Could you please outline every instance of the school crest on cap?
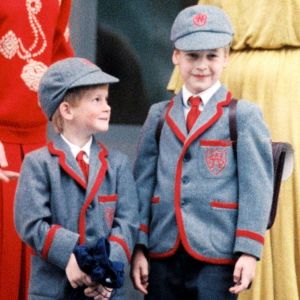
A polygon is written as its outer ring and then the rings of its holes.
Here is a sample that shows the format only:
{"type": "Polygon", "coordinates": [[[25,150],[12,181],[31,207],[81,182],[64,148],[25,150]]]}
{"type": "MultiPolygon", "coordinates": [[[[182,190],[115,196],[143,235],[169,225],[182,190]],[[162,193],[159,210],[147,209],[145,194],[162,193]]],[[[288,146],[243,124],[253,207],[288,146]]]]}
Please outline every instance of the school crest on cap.
{"type": "Polygon", "coordinates": [[[207,20],[207,14],[201,13],[198,14],[193,17],[193,21],[194,25],[199,26],[204,26],[206,24],[207,20]]]}

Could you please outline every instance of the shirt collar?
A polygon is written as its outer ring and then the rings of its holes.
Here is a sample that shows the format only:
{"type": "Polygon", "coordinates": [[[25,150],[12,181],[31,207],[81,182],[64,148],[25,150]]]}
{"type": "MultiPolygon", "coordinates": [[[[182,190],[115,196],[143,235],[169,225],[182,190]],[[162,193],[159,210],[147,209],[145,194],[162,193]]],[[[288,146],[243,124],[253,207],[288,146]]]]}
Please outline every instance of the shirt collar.
{"type": "Polygon", "coordinates": [[[188,90],[184,84],[182,88],[183,105],[187,108],[189,108],[188,99],[192,96],[198,96],[202,99],[203,105],[204,106],[207,104],[210,99],[221,86],[221,85],[220,81],[217,81],[210,87],[204,91],[200,93],[195,95],[188,90]]]}
{"type": "Polygon", "coordinates": [[[60,134],[62,138],[70,148],[71,151],[73,156],[76,158],[77,154],[81,151],[84,151],[86,154],[86,158],[88,159],[90,155],[90,150],[92,142],[92,136],[89,140],[84,146],[80,148],[79,146],[72,143],[65,137],[64,138],[63,134],[60,134]]]}

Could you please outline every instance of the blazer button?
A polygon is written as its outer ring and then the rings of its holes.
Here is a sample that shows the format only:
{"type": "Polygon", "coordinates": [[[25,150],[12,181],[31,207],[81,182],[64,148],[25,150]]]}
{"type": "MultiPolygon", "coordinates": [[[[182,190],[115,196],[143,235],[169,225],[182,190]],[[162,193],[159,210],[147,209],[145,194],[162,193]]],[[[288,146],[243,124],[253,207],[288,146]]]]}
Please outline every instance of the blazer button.
{"type": "Polygon", "coordinates": [[[186,162],[190,161],[191,157],[191,154],[190,153],[186,153],[183,159],[184,162],[186,162]]]}
{"type": "Polygon", "coordinates": [[[190,178],[187,176],[183,176],[182,179],[182,183],[184,184],[188,184],[190,182],[190,178]]]}

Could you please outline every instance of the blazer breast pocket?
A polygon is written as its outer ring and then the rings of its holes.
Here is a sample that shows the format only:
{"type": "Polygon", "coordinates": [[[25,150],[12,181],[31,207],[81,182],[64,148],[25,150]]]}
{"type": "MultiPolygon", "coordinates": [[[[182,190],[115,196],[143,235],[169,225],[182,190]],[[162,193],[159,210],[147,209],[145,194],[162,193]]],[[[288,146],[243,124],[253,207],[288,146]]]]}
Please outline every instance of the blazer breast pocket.
{"type": "Polygon", "coordinates": [[[199,162],[198,166],[201,175],[207,178],[223,178],[232,176],[236,170],[236,166],[234,154],[231,140],[200,140],[199,145],[199,162]]]}
{"type": "Polygon", "coordinates": [[[104,218],[106,225],[109,230],[112,228],[113,222],[115,215],[116,208],[117,204],[118,196],[117,194],[114,194],[110,195],[104,195],[98,196],[98,202],[101,204],[104,216],[104,218]]]}

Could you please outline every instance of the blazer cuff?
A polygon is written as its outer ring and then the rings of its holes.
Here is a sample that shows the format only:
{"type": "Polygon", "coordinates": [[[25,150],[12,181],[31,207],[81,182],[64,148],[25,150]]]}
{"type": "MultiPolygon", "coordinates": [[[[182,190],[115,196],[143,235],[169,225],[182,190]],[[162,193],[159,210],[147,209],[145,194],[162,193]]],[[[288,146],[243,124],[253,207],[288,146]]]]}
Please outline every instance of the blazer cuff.
{"type": "Polygon", "coordinates": [[[138,235],[137,239],[136,244],[141,244],[145,246],[147,249],[148,247],[148,241],[149,235],[148,237],[149,231],[149,227],[147,225],[143,224],[141,224],[139,228],[138,235]]]}
{"type": "Polygon", "coordinates": [[[246,230],[239,230],[239,228],[236,232],[236,239],[234,249],[234,253],[246,253],[254,256],[260,259],[261,256],[264,243],[264,236],[258,233],[252,231],[246,230]]]}
{"type": "Polygon", "coordinates": [[[122,238],[117,236],[111,235],[108,239],[110,243],[111,247],[110,258],[112,261],[120,261],[120,257],[123,263],[126,264],[130,263],[131,259],[132,251],[126,241],[122,238]]]}
{"type": "Polygon", "coordinates": [[[66,267],[74,248],[78,242],[79,238],[79,234],[70,231],[62,227],[57,230],[56,231],[51,241],[51,245],[49,245],[49,249],[47,253],[47,257],[43,257],[45,258],[51,263],[58,266],[60,268],[64,270],[65,270],[66,267]]]}

